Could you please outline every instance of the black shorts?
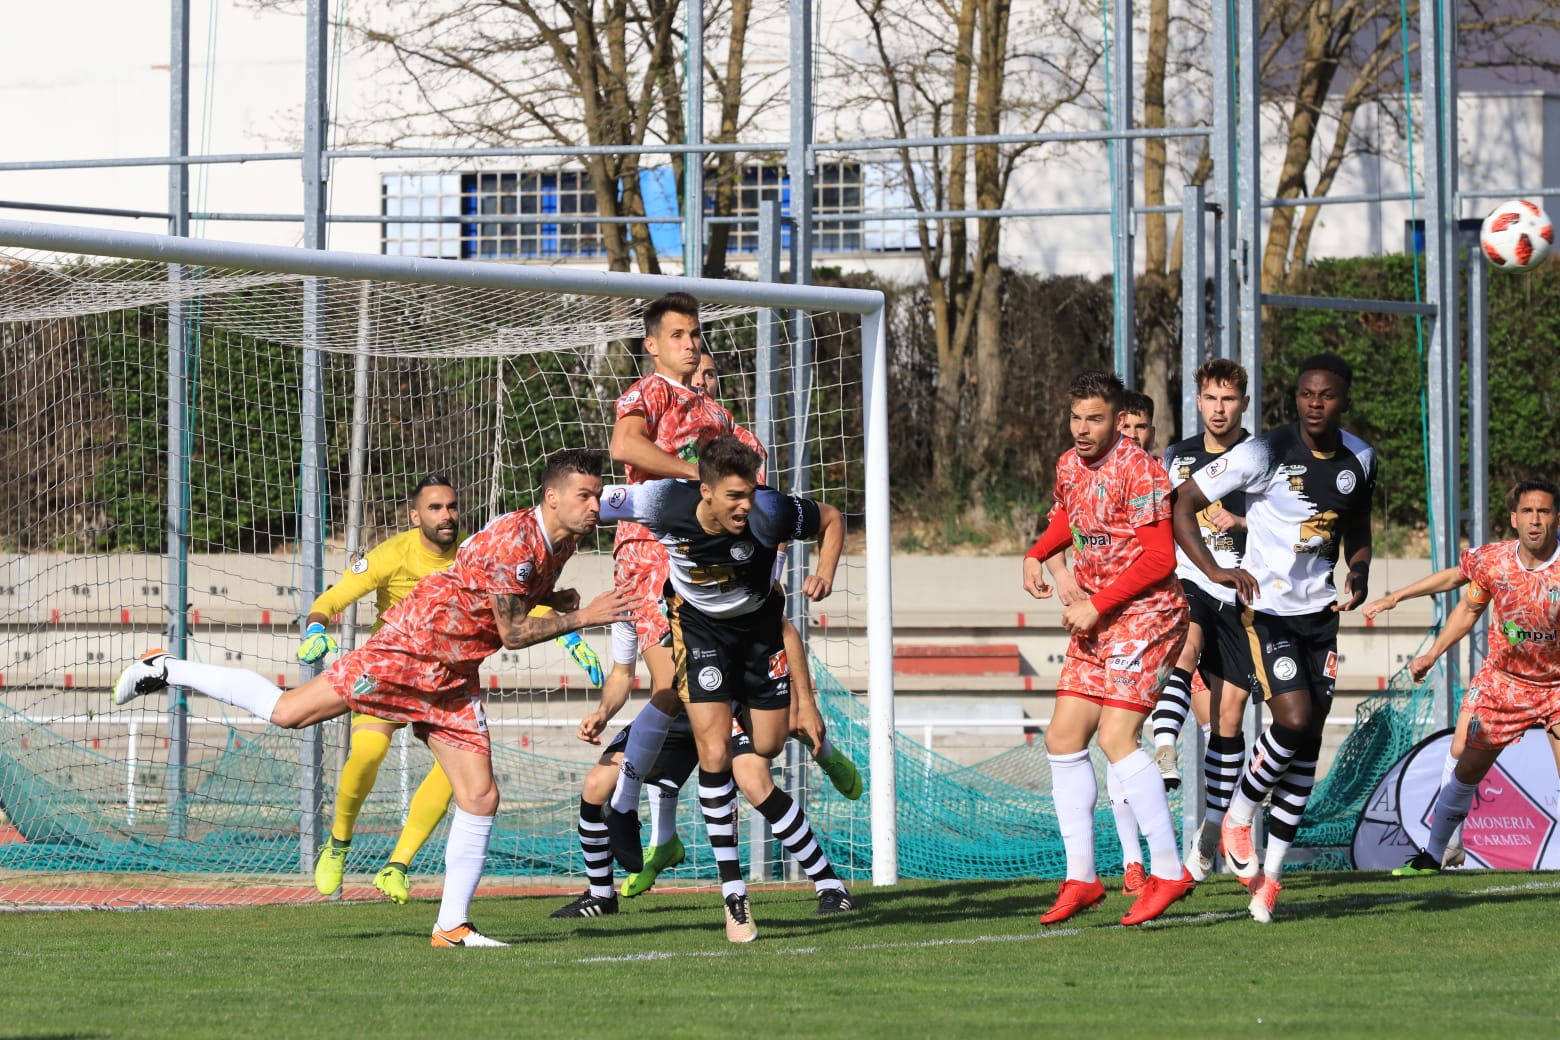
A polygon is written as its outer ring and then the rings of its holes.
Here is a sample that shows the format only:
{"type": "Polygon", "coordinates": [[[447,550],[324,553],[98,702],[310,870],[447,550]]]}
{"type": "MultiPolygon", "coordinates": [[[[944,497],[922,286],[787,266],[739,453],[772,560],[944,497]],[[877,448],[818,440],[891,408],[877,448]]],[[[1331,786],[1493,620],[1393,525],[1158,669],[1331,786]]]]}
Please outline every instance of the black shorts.
{"type": "Polygon", "coordinates": [[[1242,622],[1242,608],[1238,603],[1221,601],[1194,582],[1182,580],[1181,585],[1190,610],[1190,622],[1200,627],[1202,635],[1202,649],[1197,667],[1208,687],[1213,690],[1217,681],[1223,680],[1249,691],[1257,689],[1258,685],[1252,661],[1251,644],[1242,622]]]}
{"type": "Polygon", "coordinates": [[[1255,611],[1248,607],[1242,611],[1242,622],[1251,644],[1257,679],[1265,699],[1297,691],[1309,692],[1314,702],[1326,706],[1332,699],[1338,668],[1337,648],[1338,614],[1329,609],[1305,615],[1281,616],[1255,611]]]}
{"type": "MultiPolygon", "coordinates": [[[[691,726],[685,714],[679,713],[673,720],[668,730],[662,749],[645,780],[648,783],[656,783],[680,789],[698,767],[697,747],[691,726]]],[[[734,720],[730,749],[732,758],[754,753],[751,740],[734,720]]],[[[620,730],[606,747],[603,758],[626,752],[631,725],[620,730]]]]}
{"type": "Polygon", "coordinates": [[[673,643],[674,681],[679,697],[686,703],[734,701],[758,711],[790,708],[790,677],[783,641],[784,595],[777,590],[753,613],[718,619],[705,614],[675,594],[668,599],[668,615],[673,643]]]}

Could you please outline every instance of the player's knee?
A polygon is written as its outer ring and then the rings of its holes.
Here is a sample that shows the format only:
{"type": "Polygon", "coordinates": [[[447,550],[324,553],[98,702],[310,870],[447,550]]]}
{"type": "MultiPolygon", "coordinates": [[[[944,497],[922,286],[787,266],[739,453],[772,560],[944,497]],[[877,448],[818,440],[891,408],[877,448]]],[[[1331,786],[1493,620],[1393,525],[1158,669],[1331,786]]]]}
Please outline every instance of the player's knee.
{"type": "Polygon", "coordinates": [[[472,790],[454,792],[454,799],[457,806],[466,813],[477,816],[495,816],[500,806],[500,795],[496,783],[489,783],[472,790]]]}
{"type": "Polygon", "coordinates": [[[1136,734],[1111,733],[1103,729],[1097,734],[1097,741],[1101,750],[1109,761],[1117,762],[1131,754],[1138,749],[1140,745],[1136,734]]]}
{"type": "Polygon", "coordinates": [[[744,798],[753,806],[758,806],[768,799],[775,789],[767,760],[753,754],[746,754],[734,757],[732,765],[733,778],[744,798]]]}
{"type": "Polygon", "coordinates": [[[306,712],[303,705],[297,700],[285,696],[274,706],[269,720],[271,724],[283,729],[299,729],[309,724],[312,720],[306,712]]]}
{"type": "Polygon", "coordinates": [[[784,747],[787,734],[783,732],[778,734],[753,734],[751,738],[754,752],[766,760],[773,759],[779,755],[784,747]]]}
{"type": "Polygon", "coordinates": [[[582,786],[582,797],[584,801],[593,804],[603,804],[611,795],[614,789],[619,771],[619,766],[598,764],[588,772],[582,786]]]}
{"type": "Polygon", "coordinates": [[[651,697],[651,703],[664,714],[673,715],[679,714],[682,710],[681,701],[675,690],[668,686],[653,690],[651,697]]]}

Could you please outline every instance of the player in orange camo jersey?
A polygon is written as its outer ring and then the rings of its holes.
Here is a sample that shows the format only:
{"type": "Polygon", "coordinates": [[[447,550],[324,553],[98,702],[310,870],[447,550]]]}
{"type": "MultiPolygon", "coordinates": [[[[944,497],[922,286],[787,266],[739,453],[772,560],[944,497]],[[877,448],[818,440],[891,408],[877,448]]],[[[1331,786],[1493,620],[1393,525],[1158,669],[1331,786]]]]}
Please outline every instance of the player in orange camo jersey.
{"type": "MultiPolygon", "coordinates": [[[[1453,566],[1431,574],[1367,604],[1361,611],[1367,621],[1372,621],[1382,613],[1393,610],[1405,600],[1426,596],[1437,595],[1464,587],[1469,580],[1463,575],[1461,566],[1453,566]]],[[[1443,764],[1440,786],[1444,788],[1450,782],[1457,762],[1465,747],[1471,715],[1465,702],[1458,712],[1452,741],[1443,764]]],[[[1461,839],[1461,828],[1457,827],[1453,832],[1442,858],[1442,865],[1446,867],[1461,866],[1467,860],[1461,839]]],[[[1548,733],[1551,751],[1556,761],[1558,783],[1560,783],[1560,733],[1552,731],[1548,733]]]]}
{"type": "MultiPolygon", "coordinates": [[[[1139,895],[1146,883],[1147,874],[1144,868],[1139,824],[1114,774],[1107,772],[1107,790],[1123,859],[1123,895],[1139,895]]],[[[1154,406],[1152,398],[1138,391],[1126,391],[1117,426],[1118,433],[1135,443],[1157,461],[1153,451],[1155,433],[1153,428],[1154,406]]],[[[1088,598],[1071,574],[1065,551],[1046,560],[1045,567],[1050,574],[1059,599],[1064,608],[1088,598]]],[[[1168,775],[1176,777],[1174,786],[1167,781],[1167,787],[1179,786],[1179,778],[1172,768],[1168,775]]],[[[1167,775],[1161,764],[1161,775],[1167,775]]]]}
{"type": "Polygon", "coordinates": [[[506,945],[481,934],[469,922],[469,905],[480,879],[500,797],[491,768],[489,736],[477,677],[480,662],[500,649],[520,649],[573,630],[612,623],[640,605],[638,598],[615,589],[603,593],[582,608],[576,591],[555,588],[556,579],[582,537],[594,529],[600,512],[602,458],[598,453],[575,449],[554,454],[543,473],[541,503],[535,508],[500,516],[462,544],[451,567],[429,576],[384,616],[381,628],[362,647],[341,657],[325,672],[286,692],[251,671],[173,659],[153,650],[125,670],[114,686],[116,704],[176,684],[244,709],[283,728],[303,728],[354,710],[388,721],[410,723],[448,776],[456,805],[447,843],[444,892],[431,944],[436,947],[506,945]],[[543,603],[557,613],[531,617],[527,611],[543,603]]]}
{"type": "Polygon", "coordinates": [[[1150,847],[1150,874],[1122,923],[1132,925],[1157,917],[1173,902],[1189,893],[1194,883],[1181,864],[1164,785],[1152,760],[1139,744],[1143,723],[1186,636],[1186,605],[1173,575],[1175,557],[1169,530],[1169,485],[1161,466],[1117,428],[1125,391],[1119,379],[1105,372],[1085,372],[1069,386],[1070,426],[1075,445],[1058,462],[1053,506],[1046,531],[1024,557],[1023,586],[1035,598],[1048,598],[1054,590],[1044,582],[1044,561],[1072,544],[1075,580],[1088,597],[1064,608],[1062,624],[1072,635],[1059,684],[1055,716],[1045,735],[1058,821],[1066,849],[1067,874],[1053,906],[1041,918],[1042,924],[1057,924],[1103,901],[1106,893],[1096,874],[1093,851],[1093,811],[1098,792],[1087,744],[1096,737],[1150,847]]]}
{"type": "Polygon", "coordinates": [[[1505,747],[1518,740],[1527,728],[1540,724],[1554,737],[1560,734],[1560,545],[1556,538],[1560,488],[1546,479],[1519,482],[1510,496],[1510,524],[1519,536],[1513,541],[1487,544],[1462,553],[1459,570],[1468,587],[1430,649],[1409,664],[1415,682],[1422,681],[1443,653],[1470,632],[1478,619],[1493,602],[1499,627],[1492,629],[1488,656],[1470,684],[1461,709],[1467,717],[1466,742],[1452,775],[1437,794],[1428,844],[1395,875],[1410,876],[1434,873],[1442,867],[1452,833],[1466,819],[1479,784],[1505,747]]]}

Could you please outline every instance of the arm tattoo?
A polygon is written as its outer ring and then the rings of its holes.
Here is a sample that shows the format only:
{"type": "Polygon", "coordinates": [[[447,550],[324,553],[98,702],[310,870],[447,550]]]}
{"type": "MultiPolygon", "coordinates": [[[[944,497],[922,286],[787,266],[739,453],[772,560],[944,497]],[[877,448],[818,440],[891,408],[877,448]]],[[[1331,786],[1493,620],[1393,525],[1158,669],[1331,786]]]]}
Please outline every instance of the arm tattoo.
{"type": "Polygon", "coordinates": [[[568,614],[555,612],[542,617],[529,616],[529,603],[523,597],[511,596],[495,596],[495,615],[505,649],[520,649],[554,638],[578,627],[568,614]]]}

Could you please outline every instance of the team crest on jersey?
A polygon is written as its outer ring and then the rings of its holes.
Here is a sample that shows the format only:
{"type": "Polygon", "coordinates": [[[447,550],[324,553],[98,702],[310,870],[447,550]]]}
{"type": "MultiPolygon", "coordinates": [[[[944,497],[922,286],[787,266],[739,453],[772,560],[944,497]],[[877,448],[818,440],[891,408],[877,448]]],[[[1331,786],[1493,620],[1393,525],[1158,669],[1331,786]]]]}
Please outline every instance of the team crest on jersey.
{"type": "Polygon", "coordinates": [[[699,671],[697,681],[704,690],[712,692],[720,688],[723,682],[723,675],[720,669],[714,666],[707,666],[699,671]]]}
{"type": "Polygon", "coordinates": [[[515,577],[517,584],[524,585],[529,582],[534,572],[534,564],[528,561],[518,565],[515,570],[515,577]]]}
{"type": "Polygon", "coordinates": [[[626,501],[628,494],[628,488],[620,486],[613,489],[608,498],[608,504],[614,508],[622,506],[626,501]]]}
{"type": "Polygon", "coordinates": [[[1337,474],[1335,482],[1336,488],[1340,493],[1347,494],[1353,491],[1356,485],[1356,475],[1351,471],[1345,470],[1337,474]]]}
{"type": "Polygon", "coordinates": [[[754,547],[752,543],[745,541],[739,541],[732,544],[730,548],[730,554],[733,559],[739,562],[745,561],[751,558],[754,552],[754,547]]]}
{"type": "Polygon", "coordinates": [[[1289,681],[1295,677],[1298,670],[1296,662],[1290,657],[1280,657],[1273,663],[1273,673],[1275,678],[1281,681],[1289,681]]]}
{"type": "Polygon", "coordinates": [[[369,567],[369,562],[365,557],[361,557],[353,562],[350,569],[352,573],[357,574],[365,573],[369,567]]]}
{"type": "Polygon", "coordinates": [[[355,682],[353,688],[353,693],[355,696],[362,697],[372,694],[378,686],[378,680],[374,677],[367,674],[363,674],[355,682]]]}
{"type": "Polygon", "coordinates": [[[1210,478],[1216,477],[1223,473],[1228,467],[1228,460],[1222,457],[1212,461],[1200,471],[1210,478]]]}
{"type": "Polygon", "coordinates": [[[768,662],[767,677],[773,681],[787,677],[789,673],[786,651],[782,649],[769,657],[768,662]]]}

